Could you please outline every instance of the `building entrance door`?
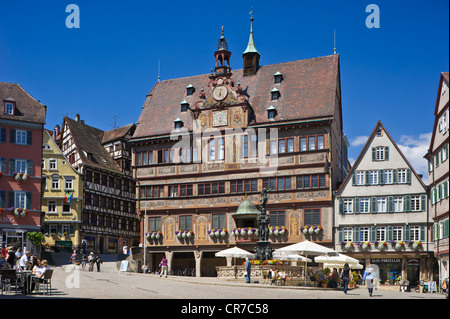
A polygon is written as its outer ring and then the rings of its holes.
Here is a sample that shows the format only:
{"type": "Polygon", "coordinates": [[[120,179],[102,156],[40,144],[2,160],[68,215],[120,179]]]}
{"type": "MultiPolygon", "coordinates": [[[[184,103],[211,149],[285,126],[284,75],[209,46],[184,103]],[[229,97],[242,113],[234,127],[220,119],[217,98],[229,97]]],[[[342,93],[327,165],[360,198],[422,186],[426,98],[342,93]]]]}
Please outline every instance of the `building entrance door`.
{"type": "Polygon", "coordinates": [[[408,280],[410,285],[416,286],[419,282],[420,278],[420,266],[418,262],[414,262],[408,261],[407,268],[407,280],[408,280]]]}

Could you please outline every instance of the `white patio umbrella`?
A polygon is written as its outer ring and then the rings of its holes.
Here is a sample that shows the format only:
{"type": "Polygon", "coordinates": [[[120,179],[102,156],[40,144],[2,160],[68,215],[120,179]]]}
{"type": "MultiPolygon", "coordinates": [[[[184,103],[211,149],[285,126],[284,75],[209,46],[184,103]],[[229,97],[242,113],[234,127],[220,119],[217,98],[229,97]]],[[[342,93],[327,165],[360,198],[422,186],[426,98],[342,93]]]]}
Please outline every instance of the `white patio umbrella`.
{"type": "Polygon", "coordinates": [[[236,246],[231,248],[230,248],[220,251],[215,254],[216,257],[231,257],[235,259],[236,258],[244,258],[248,257],[250,259],[254,259],[255,257],[255,255],[243,249],[239,248],[236,246]]]}
{"type": "Polygon", "coordinates": [[[349,265],[352,264],[359,264],[359,261],[356,259],[343,254],[338,253],[340,254],[337,256],[319,256],[314,258],[316,263],[322,263],[339,264],[343,264],[348,263],[349,265]]]}
{"type": "MultiPolygon", "coordinates": [[[[334,250],[312,242],[308,240],[304,240],[304,241],[283,247],[276,250],[274,252],[287,255],[292,254],[297,254],[302,255],[307,257],[310,256],[338,256],[338,252],[334,251],[334,250]]],[[[305,286],[306,284],[307,262],[309,262],[305,261],[305,286]]]]}
{"type": "Polygon", "coordinates": [[[273,255],[274,258],[281,260],[292,261],[311,262],[312,262],[312,260],[303,256],[296,254],[285,254],[274,252],[273,255]]]}
{"type": "MultiPolygon", "coordinates": [[[[323,266],[325,268],[327,267],[331,269],[332,268],[336,268],[340,269],[344,267],[344,264],[338,263],[324,263],[323,266]]],[[[349,268],[352,269],[361,269],[364,267],[360,264],[349,264],[349,268]]]]}

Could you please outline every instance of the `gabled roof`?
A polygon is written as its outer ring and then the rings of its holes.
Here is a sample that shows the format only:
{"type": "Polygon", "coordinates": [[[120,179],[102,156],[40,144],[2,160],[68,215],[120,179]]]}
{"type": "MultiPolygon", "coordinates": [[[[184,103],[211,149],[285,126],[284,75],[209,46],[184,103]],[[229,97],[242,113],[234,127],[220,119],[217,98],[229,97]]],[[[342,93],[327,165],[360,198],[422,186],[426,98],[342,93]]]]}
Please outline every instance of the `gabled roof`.
{"type": "Polygon", "coordinates": [[[396,150],[401,156],[411,170],[411,171],[423,187],[426,190],[426,186],[423,182],[398,146],[388,132],[382,123],[378,121],[360,153],[357,159],[352,166],[344,180],[336,191],[337,194],[341,193],[341,192],[346,186],[348,182],[352,175],[358,167],[365,154],[367,154],[368,149],[371,144],[376,133],[377,133],[377,129],[381,126],[386,135],[391,142],[394,146],[396,150]]]}
{"type": "MultiPolygon", "coordinates": [[[[335,107],[339,92],[339,54],[321,57],[261,66],[255,75],[243,77],[243,70],[232,70],[232,78],[235,84],[239,83],[243,90],[248,96],[248,101],[256,116],[249,125],[264,123],[273,123],[305,119],[311,119],[335,116],[335,107]],[[281,98],[277,101],[272,101],[270,92],[274,87],[274,76],[275,72],[282,72],[284,81],[278,85],[281,98]],[[277,118],[273,121],[267,119],[267,109],[272,103],[277,110],[277,118]]],[[[142,109],[133,138],[140,138],[170,134],[173,122],[178,117],[183,121],[185,129],[193,131],[193,118],[191,112],[180,112],[180,101],[186,100],[191,106],[200,99],[201,88],[203,87],[207,96],[209,92],[210,73],[195,76],[179,78],[157,82],[148,95],[143,105],[142,109]],[[196,89],[194,95],[186,97],[186,87],[191,83],[196,89]]]]}
{"type": "MultiPolygon", "coordinates": [[[[441,91],[443,82],[444,80],[449,88],[449,72],[441,72],[439,84],[438,89],[437,97],[435,105],[434,115],[435,117],[432,135],[431,138],[430,145],[427,154],[423,157],[428,158],[431,154],[434,147],[434,142],[439,121],[438,113],[439,111],[440,100],[441,96],[441,91]]],[[[450,101],[447,101],[447,106],[449,102],[450,101]]]]}
{"type": "Polygon", "coordinates": [[[64,121],[68,126],[79,154],[81,160],[85,165],[118,173],[122,172],[113,159],[103,146],[102,143],[104,132],[103,131],[67,117],[64,117],[64,121]]]}
{"type": "Polygon", "coordinates": [[[112,130],[106,131],[105,130],[102,140],[102,144],[122,138],[123,138],[128,134],[133,135],[134,132],[136,128],[136,126],[133,122],[129,124],[112,130]]]}
{"type": "Polygon", "coordinates": [[[14,115],[8,115],[3,112],[4,111],[0,112],[0,118],[5,119],[19,121],[29,122],[34,123],[45,124],[46,118],[46,106],[41,103],[35,99],[23,88],[19,84],[13,83],[4,82],[0,82],[0,102],[2,106],[4,101],[10,101],[15,103],[16,110],[14,115]]]}

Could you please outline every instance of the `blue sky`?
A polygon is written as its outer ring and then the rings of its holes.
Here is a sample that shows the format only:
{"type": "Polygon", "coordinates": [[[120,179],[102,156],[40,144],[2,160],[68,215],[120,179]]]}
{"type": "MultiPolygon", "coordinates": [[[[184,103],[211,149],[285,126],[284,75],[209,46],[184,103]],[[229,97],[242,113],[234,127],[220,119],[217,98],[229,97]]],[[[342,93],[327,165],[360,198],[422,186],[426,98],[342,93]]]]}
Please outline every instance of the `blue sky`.
{"type": "Polygon", "coordinates": [[[260,64],[271,64],[333,54],[333,30],[336,29],[336,47],[340,57],[344,132],[351,143],[349,158],[356,159],[365,141],[378,120],[382,122],[419,173],[425,174],[426,163],[422,158],[427,149],[434,119],[433,115],[440,72],[449,70],[449,5],[447,0],[417,1],[387,0],[259,1],[238,0],[218,1],[161,1],[51,0],[31,1],[0,1],[0,81],[20,83],[30,94],[48,107],[47,128],[51,129],[57,124],[61,124],[64,114],[73,118],[78,112],[86,123],[104,130],[112,129],[116,117],[119,126],[137,121],[146,95],[157,81],[159,60],[162,80],[206,73],[214,66],[214,53],[222,25],[232,55],[231,68],[242,69],[242,53],[247,45],[249,33],[249,11],[253,6],[255,44],[261,55],[260,64]],[[66,7],[72,3],[78,5],[80,12],[80,29],[66,28],[66,7]],[[377,4],[380,10],[380,28],[366,28],[366,5],[377,4]]]}

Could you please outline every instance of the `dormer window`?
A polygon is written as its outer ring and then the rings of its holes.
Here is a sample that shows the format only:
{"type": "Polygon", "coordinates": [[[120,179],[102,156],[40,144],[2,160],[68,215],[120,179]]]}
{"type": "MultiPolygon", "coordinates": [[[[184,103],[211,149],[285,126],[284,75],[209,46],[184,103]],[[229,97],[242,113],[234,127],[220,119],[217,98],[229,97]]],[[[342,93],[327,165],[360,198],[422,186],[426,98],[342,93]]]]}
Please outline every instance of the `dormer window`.
{"type": "Polygon", "coordinates": [[[268,119],[274,119],[277,113],[275,108],[272,106],[271,106],[267,109],[268,115],[268,119]]]}
{"type": "Polygon", "coordinates": [[[273,76],[274,76],[274,83],[277,84],[281,83],[283,79],[282,74],[280,72],[276,72],[273,76]]]}
{"type": "Polygon", "coordinates": [[[8,115],[14,115],[14,103],[9,102],[5,102],[5,114],[8,115]]]}
{"type": "Polygon", "coordinates": [[[280,96],[280,93],[278,89],[276,88],[274,88],[271,92],[271,99],[274,100],[278,100],[280,96]]]}
{"type": "Polygon", "coordinates": [[[193,95],[194,91],[195,93],[195,88],[191,85],[193,84],[189,84],[186,88],[187,92],[187,96],[193,95]]]}
{"type": "Polygon", "coordinates": [[[181,112],[186,112],[188,110],[189,104],[186,100],[184,100],[180,103],[181,107],[181,112]]]}
{"type": "Polygon", "coordinates": [[[175,129],[179,129],[183,127],[183,123],[180,118],[177,118],[174,122],[174,127],[175,129]]]}

